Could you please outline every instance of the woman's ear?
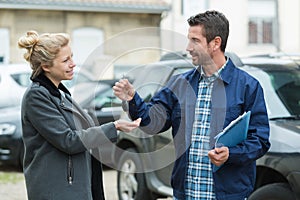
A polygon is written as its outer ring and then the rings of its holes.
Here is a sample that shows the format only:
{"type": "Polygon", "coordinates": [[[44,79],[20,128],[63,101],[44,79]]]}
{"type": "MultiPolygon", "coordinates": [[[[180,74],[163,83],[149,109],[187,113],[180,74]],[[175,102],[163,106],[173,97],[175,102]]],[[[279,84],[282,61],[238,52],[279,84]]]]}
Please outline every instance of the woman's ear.
{"type": "Polygon", "coordinates": [[[45,64],[41,65],[41,69],[42,68],[44,72],[49,72],[50,71],[49,68],[51,68],[47,65],[43,65],[45,64]]]}

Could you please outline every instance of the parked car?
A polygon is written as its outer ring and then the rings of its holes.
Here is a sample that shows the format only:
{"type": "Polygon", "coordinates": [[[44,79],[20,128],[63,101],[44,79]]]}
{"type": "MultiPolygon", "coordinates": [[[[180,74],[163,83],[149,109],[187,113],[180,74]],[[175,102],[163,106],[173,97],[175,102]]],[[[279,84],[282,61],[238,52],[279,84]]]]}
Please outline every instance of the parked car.
{"type": "MultiPolygon", "coordinates": [[[[154,136],[149,136],[139,129],[135,129],[134,131],[128,134],[121,132],[120,131],[117,143],[113,150],[113,157],[114,165],[118,170],[117,178],[118,194],[120,200],[129,199],[142,199],[144,200],[167,196],[172,196],[172,190],[170,186],[170,179],[173,166],[173,162],[175,158],[172,135],[170,130],[167,131],[154,136]],[[147,173],[139,173],[144,170],[147,173]],[[138,170],[142,167],[142,170],[138,170]]],[[[167,83],[171,76],[188,71],[194,68],[190,61],[179,56],[172,60],[168,55],[168,59],[147,65],[141,73],[135,79],[133,84],[139,94],[145,101],[149,101],[158,90],[167,83]]]]}
{"type": "MultiPolygon", "coordinates": [[[[10,107],[0,108],[0,166],[4,167],[8,166],[13,167],[17,170],[22,170],[22,161],[24,152],[24,148],[22,138],[21,118],[21,114],[20,105],[10,107]]],[[[73,86],[73,92],[74,98],[94,119],[96,124],[102,124],[108,122],[113,121],[120,118],[120,113],[123,112],[119,103],[119,111],[118,113],[110,111],[109,110],[113,103],[109,101],[114,98],[110,97],[112,94],[112,84],[107,81],[94,82],[89,82],[77,84],[73,86]]],[[[103,160],[106,163],[111,163],[111,145],[109,142],[107,145],[103,145],[100,152],[103,160]]]]}
{"type": "MultiPolygon", "coordinates": [[[[1,93],[0,100],[0,108],[5,107],[16,106],[20,105],[21,100],[24,93],[27,88],[31,82],[30,80],[31,72],[32,71],[29,65],[25,63],[24,64],[20,63],[21,64],[0,64],[0,89],[1,93]]],[[[75,77],[72,79],[74,80],[64,81],[64,84],[72,91],[75,84],[92,81],[96,80],[94,76],[87,71],[82,68],[75,67],[75,77]]]]}
{"type": "Polygon", "coordinates": [[[23,157],[24,152],[24,148],[22,140],[21,115],[20,110],[20,106],[15,106],[13,107],[0,108],[0,166],[8,166],[16,168],[16,170],[21,170],[21,164],[23,157]]]}
{"type": "Polygon", "coordinates": [[[31,71],[29,65],[25,64],[13,64],[9,65],[0,65],[0,89],[1,93],[0,100],[0,108],[19,105],[22,97],[26,89],[26,88],[30,83],[30,79],[29,79],[31,71]]]}
{"type": "MultiPolygon", "coordinates": [[[[300,199],[300,145],[299,141],[300,127],[300,70],[299,66],[295,60],[271,57],[265,55],[246,58],[241,60],[231,52],[226,54],[233,59],[233,61],[236,65],[258,79],[263,88],[270,122],[270,137],[271,147],[267,154],[257,161],[257,173],[255,189],[249,200],[275,199],[279,200],[296,199],[300,199]]],[[[117,175],[118,195],[120,200],[127,199],[155,199],[159,197],[168,197],[172,196],[172,190],[170,183],[172,169],[175,156],[172,138],[171,130],[152,136],[146,134],[139,129],[135,129],[131,134],[120,132],[117,144],[113,150],[113,156],[114,164],[119,170],[117,175]]],[[[133,83],[139,94],[147,101],[167,82],[172,75],[186,70],[193,67],[186,60],[178,57],[172,59],[168,59],[149,65],[136,79],[133,83]]]]}
{"type": "Polygon", "coordinates": [[[255,190],[248,200],[263,200],[267,199],[284,200],[291,200],[300,199],[300,145],[299,141],[300,131],[300,76],[299,57],[289,56],[287,54],[277,55],[254,56],[243,60],[244,63],[250,66],[248,72],[259,80],[263,86],[267,105],[270,123],[270,135],[271,147],[267,154],[257,161],[257,170],[255,190]]]}

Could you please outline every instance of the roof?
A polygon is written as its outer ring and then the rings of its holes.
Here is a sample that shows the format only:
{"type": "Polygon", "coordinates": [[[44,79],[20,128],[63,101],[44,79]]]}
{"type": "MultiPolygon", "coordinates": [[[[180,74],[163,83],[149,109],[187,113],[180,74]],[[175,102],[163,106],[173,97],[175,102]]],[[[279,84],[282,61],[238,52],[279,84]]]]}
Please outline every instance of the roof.
{"type": "Polygon", "coordinates": [[[170,5],[165,2],[166,1],[160,0],[0,0],[0,8],[11,9],[26,9],[53,10],[76,11],[104,12],[139,13],[156,13],[158,14],[170,10],[170,5]]]}

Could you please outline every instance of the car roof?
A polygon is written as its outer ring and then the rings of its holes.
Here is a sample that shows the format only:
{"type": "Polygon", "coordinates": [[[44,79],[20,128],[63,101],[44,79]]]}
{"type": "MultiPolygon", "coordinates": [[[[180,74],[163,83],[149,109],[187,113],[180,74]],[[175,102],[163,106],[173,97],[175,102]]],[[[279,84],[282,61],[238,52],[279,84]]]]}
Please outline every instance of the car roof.
{"type": "MultiPolygon", "coordinates": [[[[264,71],[285,70],[300,70],[300,53],[283,53],[261,54],[241,58],[233,52],[225,52],[225,56],[230,57],[233,63],[238,67],[245,68],[249,69],[249,67],[253,69],[259,69],[264,71]]],[[[172,68],[185,67],[190,67],[193,65],[190,58],[185,54],[181,52],[175,52],[173,53],[166,54],[166,57],[161,57],[160,61],[149,64],[145,66],[146,68],[156,66],[167,66],[172,68]]]]}
{"type": "Polygon", "coordinates": [[[187,52],[181,51],[176,51],[174,52],[168,52],[162,55],[160,59],[160,61],[173,60],[188,58],[190,58],[190,57],[187,52]]]}
{"type": "Polygon", "coordinates": [[[173,60],[165,60],[152,63],[145,65],[145,69],[153,67],[166,66],[173,68],[191,68],[191,66],[195,66],[191,63],[191,60],[189,59],[177,59],[173,60]]]}
{"type": "Polygon", "coordinates": [[[27,72],[31,73],[32,70],[31,69],[29,64],[25,63],[19,63],[15,64],[0,64],[0,73],[7,73],[11,74],[21,72],[27,72]]]}
{"type": "Polygon", "coordinates": [[[273,70],[271,71],[280,70],[299,70],[300,68],[298,64],[298,63],[293,60],[277,58],[265,57],[248,57],[240,59],[242,60],[242,61],[245,65],[249,65],[263,70],[266,71],[273,70]]]}

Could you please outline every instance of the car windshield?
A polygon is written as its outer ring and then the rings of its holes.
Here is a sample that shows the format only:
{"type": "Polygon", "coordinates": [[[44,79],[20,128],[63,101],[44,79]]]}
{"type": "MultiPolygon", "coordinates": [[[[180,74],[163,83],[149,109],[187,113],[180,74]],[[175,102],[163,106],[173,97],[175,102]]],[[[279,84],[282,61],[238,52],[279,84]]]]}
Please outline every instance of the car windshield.
{"type": "Polygon", "coordinates": [[[269,74],[272,85],[275,90],[276,93],[291,115],[300,115],[300,71],[298,70],[294,70],[292,71],[269,71],[268,74],[269,74]]]}
{"type": "Polygon", "coordinates": [[[263,88],[269,117],[271,118],[278,118],[296,116],[300,114],[300,70],[287,70],[289,69],[281,70],[258,70],[255,68],[246,69],[246,71],[256,78],[260,83],[263,88]]]}
{"type": "Polygon", "coordinates": [[[186,72],[186,71],[190,70],[194,67],[192,65],[189,69],[189,67],[178,67],[174,68],[167,65],[156,65],[146,68],[146,69],[143,73],[148,74],[144,76],[143,75],[143,79],[136,79],[136,80],[133,84],[140,96],[147,102],[153,97],[156,92],[164,86],[171,76],[186,72]]]}
{"type": "Polygon", "coordinates": [[[27,87],[29,86],[31,82],[30,78],[31,74],[29,73],[15,73],[17,74],[12,74],[11,76],[20,86],[27,87]]]}

